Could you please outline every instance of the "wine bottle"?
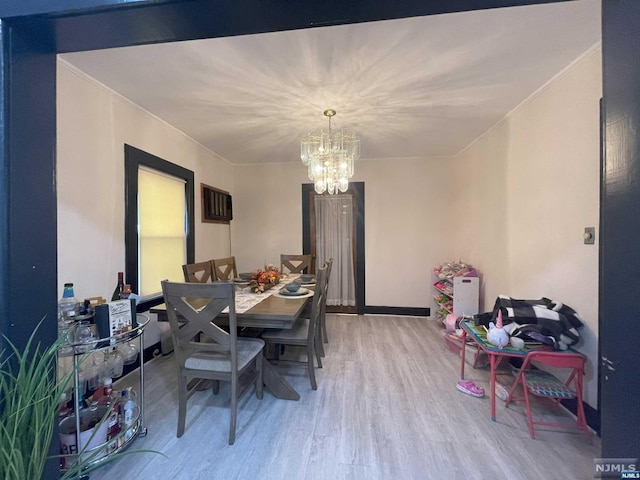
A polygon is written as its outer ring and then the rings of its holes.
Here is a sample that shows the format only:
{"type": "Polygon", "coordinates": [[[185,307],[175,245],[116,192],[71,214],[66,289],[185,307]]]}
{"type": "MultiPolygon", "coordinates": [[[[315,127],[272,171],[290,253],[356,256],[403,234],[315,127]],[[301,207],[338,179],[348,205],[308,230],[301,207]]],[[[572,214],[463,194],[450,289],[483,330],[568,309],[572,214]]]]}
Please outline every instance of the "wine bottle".
{"type": "Polygon", "coordinates": [[[118,272],[118,281],[111,298],[111,302],[112,301],[120,300],[120,294],[122,293],[124,286],[124,277],[123,272],[118,272]]]}
{"type": "Polygon", "coordinates": [[[125,284],[120,294],[120,299],[128,299],[130,296],[132,292],[131,291],[131,285],[129,284],[125,284]]]}

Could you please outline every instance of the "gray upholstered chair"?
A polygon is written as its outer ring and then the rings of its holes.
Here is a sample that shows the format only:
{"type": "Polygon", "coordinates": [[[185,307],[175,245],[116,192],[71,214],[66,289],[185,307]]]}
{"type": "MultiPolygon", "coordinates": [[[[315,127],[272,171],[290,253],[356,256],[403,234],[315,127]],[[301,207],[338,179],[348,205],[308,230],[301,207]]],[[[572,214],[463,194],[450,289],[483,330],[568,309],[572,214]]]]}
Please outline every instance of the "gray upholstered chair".
{"type": "Polygon", "coordinates": [[[303,255],[281,254],[280,259],[281,266],[280,267],[282,273],[313,273],[313,255],[303,255]]]}
{"type": "Polygon", "coordinates": [[[219,381],[228,381],[231,385],[231,405],[229,435],[229,445],[233,444],[235,439],[238,399],[251,387],[252,382],[247,381],[242,389],[239,379],[243,373],[252,374],[257,397],[261,399],[263,394],[262,365],[264,341],[257,338],[237,338],[235,306],[235,285],[226,282],[200,283],[174,283],[163,280],[162,287],[173,340],[178,372],[178,418],[177,437],[182,437],[185,427],[187,401],[200,382],[190,382],[194,379],[207,379],[214,380],[213,392],[217,394],[219,381]],[[229,333],[215,325],[215,319],[229,306],[228,320],[229,333]],[[189,301],[198,303],[202,308],[195,309],[189,301]],[[205,337],[207,341],[197,341],[205,337]]]}
{"type": "Polygon", "coordinates": [[[211,261],[202,262],[182,265],[183,275],[184,273],[185,282],[194,283],[205,283],[214,281],[215,279],[212,268],[213,268],[211,261]]]}
{"type": "Polygon", "coordinates": [[[299,318],[291,329],[272,330],[268,330],[263,333],[261,337],[268,344],[275,344],[277,347],[285,345],[290,346],[301,346],[306,347],[306,362],[311,385],[313,390],[317,390],[317,384],[315,376],[315,370],[314,357],[316,358],[319,367],[322,367],[321,357],[316,347],[316,343],[318,340],[317,331],[318,323],[324,301],[324,288],[321,287],[325,281],[327,269],[326,263],[317,273],[316,287],[314,293],[310,318],[299,318]]]}
{"type": "Polygon", "coordinates": [[[238,277],[237,269],[236,267],[235,256],[229,257],[211,260],[213,270],[216,280],[233,280],[238,277]]]}

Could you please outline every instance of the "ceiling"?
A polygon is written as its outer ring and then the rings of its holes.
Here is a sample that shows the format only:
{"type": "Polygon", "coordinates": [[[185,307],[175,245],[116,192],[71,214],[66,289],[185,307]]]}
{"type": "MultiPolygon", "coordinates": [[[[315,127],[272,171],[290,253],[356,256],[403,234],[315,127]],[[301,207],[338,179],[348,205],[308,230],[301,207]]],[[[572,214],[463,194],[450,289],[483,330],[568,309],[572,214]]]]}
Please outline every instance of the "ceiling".
{"type": "Polygon", "coordinates": [[[328,121],[321,113],[328,108],[338,110],[332,126],[354,129],[361,137],[363,159],[456,155],[601,39],[600,0],[578,0],[569,2],[440,15],[330,27],[65,54],[61,58],[183,132],[233,164],[299,162],[299,140],[305,132],[327,127],[328,121]]]}

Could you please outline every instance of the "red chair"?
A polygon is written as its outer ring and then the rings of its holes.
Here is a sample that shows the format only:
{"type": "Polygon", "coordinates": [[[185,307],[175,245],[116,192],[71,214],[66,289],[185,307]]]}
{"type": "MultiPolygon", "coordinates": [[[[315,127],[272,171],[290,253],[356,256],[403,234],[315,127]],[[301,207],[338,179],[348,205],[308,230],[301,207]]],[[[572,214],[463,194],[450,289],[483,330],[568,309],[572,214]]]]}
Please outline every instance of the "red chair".
{"type": "Polygon", "coordinates": [[[555,427],[583,429],[587,442],[590,442],[590,433],[586,420],[583,406],[582,395],[585,357],[578,353],[539,351],[533,351],[527,355],[506,400],[507,408],[512,401],[524,401],[526,405],[527,420],[531,438],[534,439],[534,425],[541,425],[555,427]],[[557,406],[562,399],[577,399],[577,422],[573,424],[538,421],[533,421],[529,394],[552,399],[557,406]],[[550,367],[572,369],[566,384],[548,372],[530,367],[533,361],[550,367]],[[518,385],[522,385],[524,396],[516,398],[514,394],[518,385]]]}

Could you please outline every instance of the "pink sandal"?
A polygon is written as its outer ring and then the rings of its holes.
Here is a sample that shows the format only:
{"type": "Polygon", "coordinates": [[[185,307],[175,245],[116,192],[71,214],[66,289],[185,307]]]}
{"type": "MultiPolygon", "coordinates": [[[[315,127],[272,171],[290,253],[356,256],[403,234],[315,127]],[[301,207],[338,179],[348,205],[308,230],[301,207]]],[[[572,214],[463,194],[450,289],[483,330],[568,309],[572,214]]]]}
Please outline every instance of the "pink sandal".
{"type": "Polygon", "coordinates": [[[472,381],[457,381],[457,389],[462,392],[469,395],[479,398],[484,397],[485,393],[484,389],[478,386],[472,381]]]}

